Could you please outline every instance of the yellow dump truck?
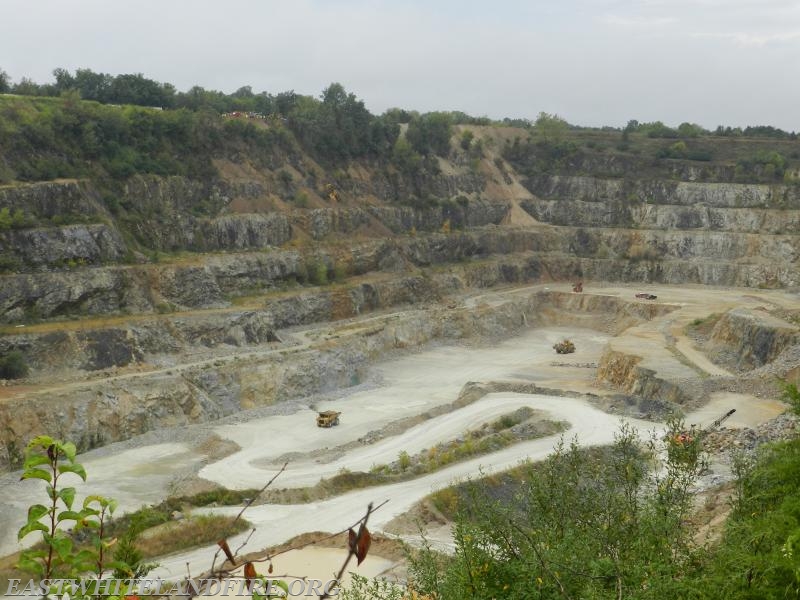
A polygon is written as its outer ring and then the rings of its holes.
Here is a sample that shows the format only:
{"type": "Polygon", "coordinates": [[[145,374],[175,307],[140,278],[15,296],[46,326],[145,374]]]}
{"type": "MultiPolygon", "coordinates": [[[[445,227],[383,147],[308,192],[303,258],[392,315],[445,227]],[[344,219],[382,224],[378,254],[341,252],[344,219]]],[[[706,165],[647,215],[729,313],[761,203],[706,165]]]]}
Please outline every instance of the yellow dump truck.
{"type": "Polygon", "coordinates": [[[323,427],[328,428],[339,424],[339,415],[342,413],[335,411],[325,411],[319,412],[316,419],[316,423],[318,427],[323,427]]]}

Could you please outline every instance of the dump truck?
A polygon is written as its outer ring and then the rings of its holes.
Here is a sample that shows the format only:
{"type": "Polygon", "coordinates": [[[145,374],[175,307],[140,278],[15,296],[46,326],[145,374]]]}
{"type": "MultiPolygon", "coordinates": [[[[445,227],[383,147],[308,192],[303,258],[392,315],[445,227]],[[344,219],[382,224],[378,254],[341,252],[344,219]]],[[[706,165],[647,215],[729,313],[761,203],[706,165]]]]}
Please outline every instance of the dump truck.
{"type": "Polygon", "coordinates": [[[316,419],[316,423],[318,427],[330,428],[339,424],[339,417],[342,412],[332,411],[325,411],[319,412],[316,419]]]}
{"type": "Polygon", "coordinates": [[[566,354],[575,352],[575,347],[574,343],[567,339],[560,342],[556,343],[553,347],[558,354],[566,354]]]}

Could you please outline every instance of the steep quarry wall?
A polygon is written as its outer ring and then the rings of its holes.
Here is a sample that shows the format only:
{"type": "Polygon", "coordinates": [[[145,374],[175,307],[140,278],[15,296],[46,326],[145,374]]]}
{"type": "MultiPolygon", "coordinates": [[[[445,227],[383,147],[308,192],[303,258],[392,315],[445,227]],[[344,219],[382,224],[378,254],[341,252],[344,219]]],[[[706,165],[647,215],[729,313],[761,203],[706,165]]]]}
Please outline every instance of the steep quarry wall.
{"type": "MultiPolygon", "coordinates": [[[[4,400],[0,405],[0,445],[5,448],[5,455],[0,455],[0,468],[5,469],[18,463],[25,443],[31,432],[47,431],[52,435],[75,441],[81,450],[128,438],[155,428],[166,428],[212,420],[243,410],[349,386],[363,380],[369,363],[396,349],[413,348],[434,340],[449,340],[507,336],[539,320],[541,311],[583,312],[601,320],[613,309],[630,318],[646,319],[666,309],[649,306],[641,308],[618,298],[581,299],[578,303],[565,294],[543,292],[509,298],[500,304],[451,309],[437,307],[374,318],[362,325],[350,325],[301,345],[262,344],[257,350],[146,372],[121,375],[96,382],[86,381],[48,389],[45,393],[4,400]]],[[[176,342],[166,333],[167,344],[176,342]]],[[[586,325],[584,320],[576,318],[578,324],[586,325]]],[[[267,341],[273,339],[265,328],[267,341]]],[[[117,330],[119,336],[130,335],[117,330]]]]}
{"type": "Polygon", "coordinates": [[[338,207],[253,213],[225,212],[232,198],[260,198],[266,193],[259,183],[231,185],[220,182],[213,185],[203,184],[179,177],[162,178],[135,177],[128,182],[119,196],[105,197],[88,183],[42,183],[0,189],[0,208],[23,211],[28,223],[35,222],[39,227],[0,231],[0,253],[7,269],[16,271],[58,269],[70,265],[99,265],[134,260],[132,253],[139,248],[119,232],[121,227],[147,249],[165,252],[184,250],[199,252],[236,251],[279,247],[298,236],[308,235],[316,241],[332,236],[364,231],[369,238],[387,230],[395,234],[438,231],[445,227],[454,230],[500,223],[509,211],[508,203],[477,200],[464,203],[448,202],[419,208],[393,206],[338,207]],[[119,212],[119,206],[126,206],[138,217],[129,217],[119,212]],[[65,221],[91,221],[92,223],[61,225],[65,221]],[[202,211],[211,213],[222,212],[219,216],[203,216],[202,211]],[[115,219],[107,205],[112,205],[119,218],[115,219]]]}
{"type": "Polygon", "coordinates": [[[760,367],[772,361],[788,348],[800,343],[800,329],[796,326],[774,317],[763,311],[742,309],[736,309],[726,313],[718,320],[711,333],[707,348],[712,358],[737,370],[746,371],[760,367]]]}
{"type": "Polygon", "coordinates": [[[607,179],[598,177],[554,175],[541,175],[524,180],[526,187],[537,196],[546,200],[564,199],[592,203],[605,203],[613,201],[636,202],[658,205],[693,206],[700,204],[715,208],[760,208],[800,209],[800,188],[794,185],[717,182],[698,182],[663,179],[640,179],[633,177],[607,179]]]}
{"type": "MultiPolygon", "coordinates": [[[[226,306],[234,296],[309,280],[321,268],[329,280],[340,275],[358,275],[380,271],[394,272],[528,252],[527,280],[567,280],[577,278],[625,282],[696,283],[711,285],[765,287],[800,285],[800,271],[794,267],[800,250],[798,237],[711,232],[561,228],[510,229],[491,226],[448,234],[428,234],[346,244],[322,245],[312,250],[274,250],[256,253],[211,255],[198,262],[65,269],[52,272],[26,273],[0,275],[0,321],[8,323],[61,316],[151,312],[163,305],[189,309],[226,306]]],[[[75,237],[96,240],[78,226],[75,237]]],[[[115,239],[112,235],[99,228],[98,239],[115,239]]],[[[75,255],[80,244],[69,245],[75,255]]],[[[109,248],[122,251],[109,240],[109,248]]]]}
{"type": "Polygon", "coordinates": [[[678,406],[685,405],[691,401],[691,397],[677,383],[656,376],[656,371],[640,365],[642,357],[633,354],[616,351],[609,349],[604,352],[598,365],[597,374],[597,381],[603,385],[609,385],[625,393],[642,398],[646,401],[657,401],[660,405],[668,402],[678,406]]]}

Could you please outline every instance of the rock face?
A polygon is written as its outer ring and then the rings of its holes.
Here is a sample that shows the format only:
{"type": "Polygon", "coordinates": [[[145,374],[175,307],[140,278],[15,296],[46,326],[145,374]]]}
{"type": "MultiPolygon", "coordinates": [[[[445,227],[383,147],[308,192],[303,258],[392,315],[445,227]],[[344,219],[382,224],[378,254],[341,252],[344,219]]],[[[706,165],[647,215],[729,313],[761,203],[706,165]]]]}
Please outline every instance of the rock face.
{"type": "Polygon", "coordinates": [[[738,309],[725,313],[714,326],[709,343],[711,354],[713,358],[738,370],[745,371],[760,367],[772,361],[788,348],[800,343],[800,329],[796,326],[776,318],[762,311],[738,309]]]}
{"type": "Polygon", "coordinates": [[[104,224],[72,225],[55,228],[44,228],[14,230],[0,233],[0,251],[17,264],[31,267],[93,265],[98,265],[119,262],[124,259],[127,249],[120,235],[115,229],[104,224]]]}
{"type": "MultiPolygon", "coordinates": [[[[800,252],[798,237],[790,236],[761,236],[731,233],[619,230],[519,230],[492,228],[445,234],[430,234],[348,244],[333,251],[321,248],[304,256],[297,250],[274,250],[267,252],[207,256],[201,264],[114,266],[71,271],[4,275],[0,294],[0,322],[15,323],[26,319],[127,312],[152,312],[166,306],[171,310],[222,307],[243,290],[265,290],[310,280],[320,268],[328,280],[335,278],[337,269],[355,275],[381,271],[396,271],[411,267],[425,267],[527,252],[524,273],[512,276],[516,281],[533,281],[545,276],[555,279],[582,278],[622,282],[693,283],[713,285],[774,287],[800,285],[800,272],[793,266],[800,252]]],[[[506,268],[518,270],[520,263],[510,260],[506,268]]],[[[511,274],[498,274],[497,280],[508,280],[511,274]]]]}
{"type": "Polygon", "coordinates": [[[659,403],[670,403],[674,405],[687,405],[691,399],[690,395],[677,384],[655,376],[655,371],[640,366],[641,357],[629,354],[608,350],[603,355],[598,365],[597,379],[604,384],[608,384],[628,394],[659,403]]]}
{"type": "MultiPolygon", "coordinates": [[[[150,430],[209,420],[240,410],[352,384],[360,378],[364,365],[382,353],[432,340],[512,332],[521,325],[579,323],[613,334],[656,316],[663,306],[588,295],[544,295],[471,310],[435,308],[460,292],[526,282],[591,280],[762,287],[800,286],[800,185],[734,183],[734,165],[666,161],[657,165],[644,155],[576,151],[550,165],[543,156],[517,169],[498,149],[509,140],[487,137],[482,159],[469,160],[459,149],[415,175],[398,173],[392,166],[363,163],[329,170],[298,150],[284,165],[243,160],[223,165],[220,176],[202,180],[179,177],[138,176],[112,184],[68,181],[0,187],[0,261],[0,321],[10,333],[0,338],[0,354],[20,350],[34,371],[31,382],[44,373],[80,382],[47,404],[34,396],[0,406],[0,441],[7,445],[6,465],[16,460],[26,434],[42,430],[74,440],[86,448],[150,430]],[[420,308],[394,321],[376,315],[374,324],[331,344],[289,339],[282,330],[410,305],[420,308]],[[114,376],[116,367],[131,371],[146,362],[155,370],[151,374],[114,376]],[[81,318],[84,324],[43,323],[35,329],[10,326],[81,318]],[[85,376],[109,375],[104,384],[81,383],[85,376]]],[[[758,368],[798,347],[798,328],[754,312],[731,312],[718,322],[708,348],[727,364],[742,371],[758,368]]],[[[687,388],[660,379],[630,355],[609,350],[599,365],[599,380],[647,401],[685,403],[687,388]]]]}
{"type": "Polygon", "coordinates": [[[99,199],[94,189],[90,184],[73,182],[64,183],[58,182],[44,182],[27,185],[0,188],[0,209],[7,208],[12,211],[18,209],[22,210],[26,213],[40,219],[50,219],[57,217],[79,216],[85,218],[94,218],[107,214],[100,205],[99,199]]]}
{"type": "MultiPolygon", "coordinates": [[[[481,336],[510,335],[536,319],[541,311],[570,305],[573,301],[563,294],[540,293],[514,298],[496,306],[450,309],[436,307],[376,317],[366,326],[338,332],[335,344],[324,337],[305,346],[275,346],[267,312],[247,312],[226,317],[214,327],[199,319],[181,317],[133,327],[75,334],[57,334],[49,340],[66,351],[68,345],[95,347],[81,356],[95,360],[102,354],[128,360],[128,351],[142,352],[169,351],[186,344],[253,343],[263,351],[210,359],[174,368],[168,367],[149,372],[78,383],[65,390],[48,392],[47,401],[35,395],[0,403],[0,446],[6,449],[0,456],[0,471],[18,463],[30,432],[42,432],[73,441],[83,450],[125,439],[156,428],[166,428],[212,420],[241,410],[349,386],[361,380],[366,366],[392,349],[417,346],[433,340],[453,340],[481,336]],[[132,345],[123,341],[136,339],[132,345]]],[[[359,302],[378,304],[394,301],[418,302],[429,294],[422,286],[415,297],[392,298],[392,286],[373,289],[359,287],[346,294],[354,305],[359,302]]],[[[644,311],[616,298],[586,302],[585,309],[599,317],[612,304],[631,318],[645,319],[651,307],[644,311]]],[[[296,315],[304,304],[311,315],[328,318],[328,311],[336,312],[336,302],[325,296],[315,299],[298,297],[292,310],[276,314],[296,315]]],[[[403,295],[418,282],[398,286],[403,295]]],[[[47,343],[28,335],[30,346],[47,343]]],[[[41,352],[41,361],[54,355],[41,352]]]]}

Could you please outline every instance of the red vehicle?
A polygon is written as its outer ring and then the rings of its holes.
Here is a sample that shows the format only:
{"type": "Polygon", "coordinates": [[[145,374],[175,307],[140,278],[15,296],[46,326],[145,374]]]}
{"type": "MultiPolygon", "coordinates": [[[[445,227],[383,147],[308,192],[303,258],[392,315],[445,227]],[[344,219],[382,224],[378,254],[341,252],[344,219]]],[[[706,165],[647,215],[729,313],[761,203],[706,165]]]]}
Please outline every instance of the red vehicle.
{"type": "Polygon", "coordinates": [[[642,293],[636,293],[635,296],[636,298],[650,300],[654,300],[658,297],[654,294],[641,292],[642,293]]]}

